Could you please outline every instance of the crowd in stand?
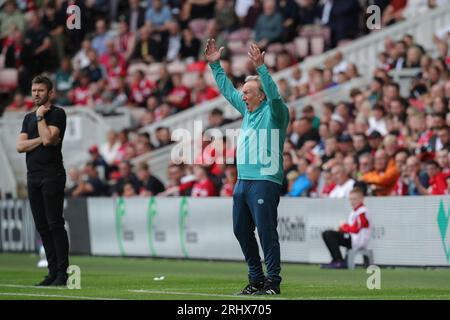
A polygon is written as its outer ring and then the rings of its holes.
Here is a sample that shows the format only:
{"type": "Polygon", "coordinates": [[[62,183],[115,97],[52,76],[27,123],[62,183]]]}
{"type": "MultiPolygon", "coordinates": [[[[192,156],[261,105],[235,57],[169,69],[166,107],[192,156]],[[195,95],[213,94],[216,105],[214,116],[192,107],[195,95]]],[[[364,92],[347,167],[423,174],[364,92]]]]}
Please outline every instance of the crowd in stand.
{"type": "MultiPolygon", "coordinates": [[[[269,52],[273,49],[277,56],[271,69],[277,71],[289,67],[304,58],[293,44],[297,37],[321,36],[327,49],[367,33],[363,19],[365,6],[376,4],[382,9],[382,25],[388,25],[446,4],[446,0],[415,1],[399,0],[360,1],[356,0],[241,1],[153,0],[143,1],[5,0],[0,15],[0,51],[5,58],[5,67],[19,70],[18,89],[6,111],[30,110],[34,104],[27,98],[31,78],[38,73],[52,73],[56,88],[55,104],[89,107],[107,113],[121,105],[141,111],[137,127],[153,123],[218,96],[218,90],[202,75],[207,65],[201,58],[206,37],[215,37],[218,45],[226,45],[231,37],[248,28],[254,30],[254,40],[269,52]],[[75,4],[82,8],[81,30],[65,29],[67,6],[75,4]],[[170,63],[181,61],[185,69],[199,72],[194,83],[187,84],[180,70],[170,70],[170,63]],[[156,77],[131,66],[141,62],[149,67],[160,63],[156,77]],[[203,38],[199,38],[195,22],[205,19],[203,38]]],[[[440,38],[436,37],[436,54],[427,52],[408,34],[398,41],[386,39],[384,51],[379,53],[376,70],[369,88],[353,88],[349,101],[304,107],[300,119],[292,112],[283,154],[285,175],[283,193],[288,196],[329,197],[346,197],[354,185],[361,186],[370,195],[410,195],[443,194],[448,192],[450,129],[449,103],[450,93],[448,39],[446,33],[440,38]],[[409,96],[400,96],[400,87],[389,75],[390,70],[421,69],[412,81],[409,96]],[[323,112],[316,116],[319,107],[323,112]]],[[[170,130],[160,126],[153,141],[148,134],[137,133],[136,128],[109,133],[106,145],[90,147],[90,160],[83,169],[70,168],[67,196],[144,195],[231,196],[237,173],[234,165],[168,165],[168,185],[163,185],[146,164],[131,165],[134,158],[170,144],[170,130]]],[[[361,71],[338,52],[327,60],[322,67],[309,70],[294,68],[290,77],[277,81],[280,92],[286,101],[292,101],[359,77],[361,71]]],[[[242,83],[242,75],[233,73],[233,60],[236,50],[227,46],[223,66],[236,86],[242,83]]],[[[218,127],[232,120],[224,118],[219,109],[210,113],[210,127],[218,127]]],[[[246,75],[255,71],[247,66],[246,75]]],[[[229,156],[235,150],[227,150],[229,156]]]]}

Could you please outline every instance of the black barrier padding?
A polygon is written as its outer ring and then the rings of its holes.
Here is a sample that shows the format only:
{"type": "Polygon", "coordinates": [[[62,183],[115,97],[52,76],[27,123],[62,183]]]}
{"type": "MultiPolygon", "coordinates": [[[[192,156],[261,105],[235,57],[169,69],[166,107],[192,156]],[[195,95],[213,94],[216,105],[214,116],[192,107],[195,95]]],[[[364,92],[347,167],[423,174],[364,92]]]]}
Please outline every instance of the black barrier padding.
{"type": "Polygon", "coordinates": [[[73,254],[90,255],[91,251],[89,227],[87,203],[87,199],[83,198],[66,199],[66,204],[64,210],[64,217],[68,226],[68,231],[70,243],[70,253],[73,254]]]}

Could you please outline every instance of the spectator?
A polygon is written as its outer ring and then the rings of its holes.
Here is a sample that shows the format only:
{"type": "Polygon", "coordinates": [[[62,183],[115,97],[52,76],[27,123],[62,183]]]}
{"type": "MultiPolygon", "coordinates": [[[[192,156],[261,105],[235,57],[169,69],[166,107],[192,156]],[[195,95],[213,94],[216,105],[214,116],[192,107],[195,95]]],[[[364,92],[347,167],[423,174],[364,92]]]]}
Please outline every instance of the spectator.
{"type": "Polygon", "coordinates": [[[153,33],[149,26],[144,26],[139,33],[139,37],[134,48],[133,54],[131,56],[131,60],[149,63],[158,62],[164,58],[166,54],[167,45],[164,43],[165,39],[159,34],[153,33]]]}
{"type": "Polygon", "coordinates": [[[107,25],[105,19],[101,19],[96,21],[95,28],[96,28],[95,35],[92,40],[92,48],[94,49],[98,56],[100,56],[105,53],[107,49],[106,45],[109,39],[110,41],[111,37],[111,36],[107,28],[107,25]]]}
{"type": "Polygon", "coordinates": [[[159,77],[157,81],[156,80],[155,96],[159,99],[161,100],[167,96],[172,90],[174,86],[171,76],[168,71],[166,66],[164,65],[160,68],[159,77]]]}
{"type": "Polygon", "coordinates": [[[179,58],[179,55],[181,47],[181,43],[182,37],[181,38],[179,23],[176,21],[168,21],[167,24],[168,36],[167,45],[168,45],[166,57],[165,57],[168,62],[173,61],[179,58]]]}
{"type": "Polygon", "coordinates": [[[399,21],[403,20],[403,11],[406,6],[408,1],[406,0],[392,0],[394,1],[390,1],[390,3],[383,12],[382,19],[382,25],[385,26],[392,24],[399,21]]]}
{"type": "MultiPolygon", "coordinates": [[[[240,18],[241,22],[243,19],[243,24],[245,28],[254,29],[256,24],[259,17],[262,13],[263,11],[262,4],[263,0],[254,0],[248,9],[247,14],[245,15],[240,15],[236,7],[237,14],[240,18]]],[[[239,0],[236,1],[239,2],[239,0]]]]}
{"type": "Polygon", "coordinates": [[[361,10],[358,0],[326,0],[323,8],[321,24],[328,26],[331,30],[331,39],[333,47],[338,45],[343,41],[355,38],[359,29],[354,27],[359,25],[359,17],[361,10]]]}
{"type": "Polygon", "coordinates": [[[293,137],[291,135],[291,140],[295,143],[297,149],[301,149],[306,141],[311,141],[320,142],[320,136],[317,129],[313,128],[312,120],[304,116],[298,120],[295,120],[293,125],[294,131],[294,140],[292,140],[293,137]]]}
{"type": "Polygon", "coordinates": [[[125,182],[123,187],[123,191],[122,196],[126,198],[134,197],[138,195],[135,189],[135,188],[131,182],[125,182]]]}
{"type": "Polygon", "coordinates": [[[189,1],[185,1],[182,7],[180,14],[180,18],[183,23],[187,24],[190,20],[197,19],[212,19],[213,17],[215,4],[213,0],[191,0],[189,1]]]}
{"type": "Polygon", "coordinates": [[[145,8],[144,8],[140,6],[140,0],[129,0],[129,7],[128,11],[125,12],[124,17],[125,20],[128,25],[130,32],[134,33],[136,32],[144,25],[145,21],[146,12],[145,8]]]}
{"type": "Polygon", "coordinates": [[[313,129],[319,129],[320,122],[321,122],[319,117],[316,116],[314,108],[312,105],[306,105],[302,110],[302,112],[303,116],[311,120],[312,120],[312,125],[313,129]]]}
{"type": "Polygon", "coordinates": [[[358,171],[358,165],[354,156],[350,154],[344,158],[343,166],[344,164],[345,171],[348,175],[351,178],[355,180],[356,180],[358,171]]]}
{"type": "Polygon", "coordinates": [[[208,177],[207,170],[204,166],[200,165],[195,165],[194,168],[195,182],[192,189],[191,197],[210,197],[216,195],[216,190],[214,184],[210,178],[208,177]]]}
{"type": "Polygon", "coordinates": [[[216,21],[218,30],[223,31],[230,32],[234,30],[237,22],[237,20],[233,6],[234,2],[225,0],[217,0],[216,3],[214,13],[214,20],[216,21]]]}
{"type": "Polygon", "coordinates": [[[48,57],[52,56],[50,51],[51,45],[51,39],[49,34],[42,25],[39,15],[35,12],[30,15],[30,19],[29,26],[27,29],[25,37],[25,45],[30,47],[32,54],[31,58],[32,62],[30,63],[32,67],[31,74],[36,75],[49,70],[49,61],[48,57]]]}
{"type": "Polygon", "coordinates": [[[119,170],[119,178],[114,186],[114,195],[121,195],[125,196],[125,194],[128,190],[125,189],[126,185],[131,185],[135,194],[139,194],[141,184],[139,180],[136,176],[132,171],[132,167],[130,162],[126,161],[123,161],[118,164],[119,170]]]}
{"type": "Polygon", "coordinates": [[[144,106],[147,100],[151,95],[151,94],[156,92],[156,85],[148,79],[145,76],[144,72],[142,70],[138,70],[134,73],[132,82],[130,86],[130,102],[137,106],[144,106]]]}
{"type": "Polygon", "coordinates": [[[74,192],[79,186],[79,185],[81,177],[80,169],[79,171],[76,167],[72,167],[67,170],[68,177],[65,190],[65,196],[68,197],[73,197],[74,192]]]}
{"type": "Polygon", "coordinates": [[[366,248],[371,238],[372,228],[368,211],[364,204],[364,193],[360,188],[355,188],[350,191],[349,199],[353,210],[352,211],[349,216],[348,222],[340,225],[338,231],[330,230],[323,232],[322,237],[332,257],[331,263],[320,266],[327,269],[343,269],[347,268],[347,263],[342,257],[340,250],[340,246],[355,250],[366,248]]]}
{"type": "Polygon", "coordinates": [[[72,66],[75,71],[81,70],[89,66],[90,62],[91,62],[88,56],[88,51],[93,50],[91,42],[89,39],[85,39],[82,43],[81,48],[75,55],[72,60],[72,66]]]}
{"type": "Polygon", "coordinates": [[[199,76],[193,88],[192,95],[194,103],[197,105],[202,103],[213,99],[219,95],[218,91],[213,87],[208,85],[207,84],[203,76],[199,76]]]}
{"type": "MultiPolygon", "coordinates": [[[[33,52],[31,47],[27,45],[23,33],[17,30],[12,33],[11,41],[8,46],[5,43],[5,48],[3,49],[4,55],[5,60],[4,61],[6,68],[12,68],[18,70],[18,84],[20,91],[24,94],[28,94],[30,91],[31,76],[33,71],[33,52]]],[[[1,41],[0,46],[1,48],[1,41]]]]}
{"type": "Polygon", "coordinates": [[[394,159],[388,157],[388,155],[385,150],[378,149],[375,154],[374,170],[370,172],[363,175],[362,180],[367,184],[373,186],[373,191],[375,195],[380,196],[385,196],[391,194],[395,186],[396,181],[399,176],[399,171],[396,166],[394,159]]]}
{"type": "Polygon", "coordinates": [[[368,137],[368,142],[371,149],[372,150],[378,150],[379,146],[380,147],[383,140],[383,139],[382,135],[377,131],[375,130],[371,132],[368,137]]]}
{"type": "Polygon", "coordinates": [[[180,46],[179,57],[182,59],[188,59],[189,62],[193,61],[198,60],[201,45],[201,41],[195,37],[191,29],[187,28],[182,31],[181,48],[180,46]]]}
{"type": "Polygon", "coordinates": [[[358,134],[353,135],[352,139],[353,143],[353,148],[356,153],[357,156],[359,156],[363,154],[371,151],[371,149],[367,142],[366,136],[365,135],[361,133],[356,133],[358,134]]]}
{"type": "Polygon", "coordinates": [[[297,164],[297,170],[298,176],[294,182],[288,194],[289,196],[294,197],[306,196],[306,192],[312,187],[312,183],[309,179],[307,175],[307,170],[310,164],[308,160],[304,158],[299,158],[297,164]]]}
{"type": "Polygon", "coordinates": [[[307,196],[313,198],[318,198],[319,196],[319,179],[321,174],[321,170],[320,167],[314,165],[310,165],[307,169],[306,174],[308,180],[310,184],[310,186],[308,190],[307,191],[307,196]]]}
{"type": "Polygon", "coordinates": [[[278,9],[282,15],[283,19],[283,42],[289,42],[293,40],[297,35],[296,28],[298,24],[299,20],[299,7],[296,1],[292,0],[282,0],[278,2],[278,9]]]}
{"type": "Polygon", "coordinates": [[[370,130],[373,131],[377,131],[382,135],[384,136],[388,133],[385,119],[384,118],[386,114],[384,107],[378,104],[376,105],[375,105],[372,111],[372,115],[369,119],[370,130]]]}
{"type": "Polygon", "coordinates": [[[300,26],[316,25],[319,20],[320,22],[321,16],[321,9],[317,0],[301,0],[296,2],[299,4],[298,17],[298,22],[300,26]]]}
{"type": "Polygon", "coordinates": [[[103,144],[101,145],[100,150],[99,149],[100,154],[109,166],[112,166],[117,161],[119,153],[120,143],[117,139],[117,135],[115,131],[114,130],[110,130],[107,134],[106,139],[107,141],[103,144]]]}
{"type": "Polygon", "coordinates": [[[88,197],[92,197],[107,196],[108,194],[108,188],[99,177],[97,169],[98,165],[93,162],[88,162],[84,168],[84,172],[87,176],[87,180],[84,189],[84,195],[88,197]]]}
{"type": "Polygon", "coordinates": [[[44,27],[49,33],[51,38],[52,44],[52,51],[56,52],[55,61],[52,66],[55,66],[62,61],[66,54],[65,45],[66,39],[64,30],[66,26],[65,23],[65,16],[60,14],[56,9],[56,5],[54,1],[48,1],[43,7],[44,14],[42,18],[42,23],[44,27]]]}
{"type": "Polygon", "coordinates": [[[90,61],[90,64],[86,67],[82,69],[82,72],[87,74],[89,78],[90,82],[96,82],[100,80],[105,78],[106,74],[106,71],[104,67],[100,65],[98,60],[98,56],[95,50],[89,50],[87,54],[90,61]]]}
{"type": "Polygon", "coordinates": [[[89,148],[90,159],[90,163],[96,167],[94,168],[100,168],[100,176],[103,180],[104,179],[108,180],[109,178],[110,169],[108,164],[104,159],[99,152],[98,148],[95,144],[89,148]]]}
{"type": "Polygon", "coordinates": [[[446,177],[439,166],[437,162],[433,160],[429,160],[426,164],[426,171],[429,178],[428,185],[430,187],[426,188],[421,184],[418,176],[413,176],[417,189],[421,195],[442,195],[446,193],[447,188],[446,181],[446,177]]]}
{"type": "Polygon", "coordinates": [[[435,160],[439,165],[442,170],[442,171],[446,176],[450,174],[450,170],[449,165],[450,167],[449,158],[449,152],[447,149],[443,149],[439,151],[436,154],[435,160]]]}
{"type": "Polygon", "coordinates": [[[167,97],[167,101],[172,107],[176,108],[177,112],[187,109],[191,106],[191,93],[189,89],[182,83],[182,77],[180,73],[176,73],[172,75],[172,82],[174,86],[167,97]]]}
{"type": "Polygon", "coordinates": [[[73,105],[88,106],[88,105],[91,100],[90,89],[89,85],[90,83],[90,79],[89,75],[85,72],[82,72],[79,77],[79,82],[70,92],[69,90],[68,96],[72,104],[73,105]]]}
{"type": "Polygon", "coordinates": [[[6,107],[5,111],[8,112],[12,112],[16,111],[20,112],[29,111],[33,109],[34,105],[32,100],[28,98],[25,98],[23,94],[19,91],[14,94],[14,97],[12,103],[6,107]]]}
{"type": "Polygon", "coordinates": [[[152,6],[147,9],[145,17],[146,23],[155,30],[159,32],[167,30],[167,24],[171,18],[171,13],[170,8],[166,5],[160,0],[152,0],[152,6]]]}
{"type": "Polygon", "coordinates": [[[322,179],[321,184],[319,187],[319,197],[324,198],[329,197],[329,195],[336,185],[333,180],[332,174],[331,173],[331,169],[326,169],[322,171],[322,179]]]}
{"type": "Polygon", "coordinates": [[[227,197],[232,197],[233,195],[234,187],[237,181],[237,170],[235,165],[230,164],[225,166],[225,177],[223,181],[223,185],[220,192],[220,196],[227,197]]]}
{"type": "Polygon", "coordinates": [[[16,0],[5,0],[3,7],[2,12],[0,12],[0,39],[3,39],[9,36],[9,34],[15,30],[21,32],[25,32],[26,22],[25,17],[22,12],[18,9],[16,0]]]}
{"type": "Polygon", "coordinates": [[[138,164],[136,173],[141,185],[139,194],[142,196],[154,196],[160,193],[165,191],[164,185],[158,178],[151,174],[149,167],[146,162],[142,162],[138,164]]]}
{"type": "Polygon", "coordinates": [[[329,195],[329,198],[348,198],[349,194],[353,187],[355,183],[355,181],[349,177],[345,170],[345,166],[338,164],[332,167],[331,172],[335,186],[329,195]]]}
{"type": "Polygon", "coordinates": [[[450,127],[446,126],[443,126],[438,128],[436,134],[431,137],[429,144],[431,151],[436,152],[440,151],[441,150],[450,150],[450,127]]]}
{"type": "Polygon", "coordinates": [[[260,48],[266,48],[270,43],[278,42],[282,40],[283,25],[283,18],[281,14],[276,7],[276,2],[273,0],[265,0],[263,3],[263,12],[258,18],[255,27],[255,40],[260,48]]]}
{"type": "Polygon", "coordinates": [[[158,149],[171,144],[175,141],[172,141],[171,138],[171,134],[169,128],[165,127],[158,127],[155,132],[156,134],[157,143],[154,147],[156,148],[154,149],[158,149]]]}
{"type": "Polygon", "coordinates": [[[292,172],[297,172],[296,170],[296,166],[294,163],[291,153],[287,152],[283,152],[283,173],[284,175],[281,194],[285,196],[288,192],[288,181],[287,176],[292,172]]]}
{"type": "Polygon", "coordinates": [[[126,149],[131,145],[129,141],[129,130],[125,128],[118,132],[118,134],[119,148],[117,152],[118,154],[116,160],[117,163],[123,161],[126,157],[126,149]]]}
{"type": "Polygon", "coordinates": [[[206,130],[213,128],[218,128],[229,123],[233,122],[233,120],[224,117],[223,112],[220,108],[215,108],[209,113],[208,118],[208,126],[206,130]]]}
{"type": "Polygon", "coordinates": [[[119,21],[118,31],[118,35],[112,39],[116,50],[117,50],[121,57],[123,57],[125,61],[129,61],[131,57],[135,45],[136,39],[135,33],[130,32],[128,24],[123,19],[119,21]]]}
{"type": "Polygon", "coordinates": [[[55,75],[56,103],[62,105],[66,105],[70,104],[69,96],[70,89],[72,88],[74,81],[73,77],[69,57],[62,58],[60,69],[58,69],[55,75]]]}

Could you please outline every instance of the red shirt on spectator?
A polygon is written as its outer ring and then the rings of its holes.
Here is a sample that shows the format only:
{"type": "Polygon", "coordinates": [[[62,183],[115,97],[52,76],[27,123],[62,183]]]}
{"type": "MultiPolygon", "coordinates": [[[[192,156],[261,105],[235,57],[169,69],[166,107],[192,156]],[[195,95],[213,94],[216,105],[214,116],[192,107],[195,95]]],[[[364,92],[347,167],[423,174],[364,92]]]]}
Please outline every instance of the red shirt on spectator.
{"type": "Polygon", "coordinates": [[[418,145],[421,146],[428,146],[428,145],[433,134],[432,130],[428,130],[424,132],[423,132],[420,136],[418,140],[418,145]]]}
{"type": "Polygon", "coordinates": [[[156,86],[154,83],[147,79],[142,79],[139,83],[133,82],[131,85],[131,98],[132,102],[134,102],[139,105],[143,105],[148,97],[151,95],[156,86]]]}
{"type": "Polygon", "coordinates": [[[112,90],[119,90],[119,79],[125,77],[127,73],[126,69],[124,66],[118,65],[114,68],[108,68],[107,71],[108,83],[112,90]]]}
{"type": "Polygon", "coordinates": [[[447,186],[446,183],[446,175],[441,172],[434,176],[435,177],[430,177],[429,182],[429,189],[432,195],[441,195],[446,193],[447,186]]]}
{"type": "Polygon", "coordinates": [[[195,104],[199,104],[212,99],[218,96],[219,94],[217,90],[215,88],[211,87],[206,87],[205,90],[202,91],[197,93],[196,96],[195,100],[195,104]]]}
{"type": "Polygon", "coordinates": [[[27,111],[31,110],[34,106],[33,102],[31,99],[27,98],[26,97],[22,105],[18,105],[17,103],[13,101],[8,107],[7,105],[7,109],[11,111],[16,110],[22,110],[27,111]]]}
{"type": "Polygon", "coordinates": [[[177,103],[171,102],[171,104],[175,107],[180,110],[183,110],[189,108],[191,104],[191,93],[189,89],[183,85],[179,85],[181,86],[174,87],[169,94],[169,96],[174,96],[178,97],[182,99],[181,102],[177,103]]]}
{"type": "Polygon", "coordinates": [[[233,196],[233,193],[235,185],[236,182],[232,183],[230,182],[226,182],[223,186],[221,191],[221,195],[224,196],[229,197],[233,196]]]}
{"type": "Polygon", "coordinates": [[[335,187],[337,185],[334,183],[330,183],[332,184],[327,184],[322,187],[321,195],[324,196],[328,196],[335,187]]]}
{"type": "Polygon", "coordinates": [[[76,87],[72,92],[71,100],[74,105],[81,105],[86,106],[88,105],[90,93],[89,86],[82,86],[84,87],[79,86],[81,87],[76,87]]]}
{"type": "Polygon", "coordinates": [[[210,179],[204,179],[204,180],[197,182],[194,183],[191,194],[192,197],[208,197],[215,196],[216,192],[215,187],[213,183],[210,179]]]}

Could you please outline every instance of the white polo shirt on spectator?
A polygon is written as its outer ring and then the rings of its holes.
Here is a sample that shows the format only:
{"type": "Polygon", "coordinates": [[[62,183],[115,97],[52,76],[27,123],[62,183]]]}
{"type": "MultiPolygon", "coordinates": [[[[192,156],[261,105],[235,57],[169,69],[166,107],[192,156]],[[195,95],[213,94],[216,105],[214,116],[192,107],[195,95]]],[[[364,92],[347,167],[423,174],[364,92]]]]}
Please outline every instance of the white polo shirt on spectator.
{"type": "Polygon", "coordinates": [[[348,179],[344,184],[340,185],[336,185],[329,195],[329,198],[348,198],[349,196],[350,191],[352,190],[355,182],[353,179],[348,179]]]}

